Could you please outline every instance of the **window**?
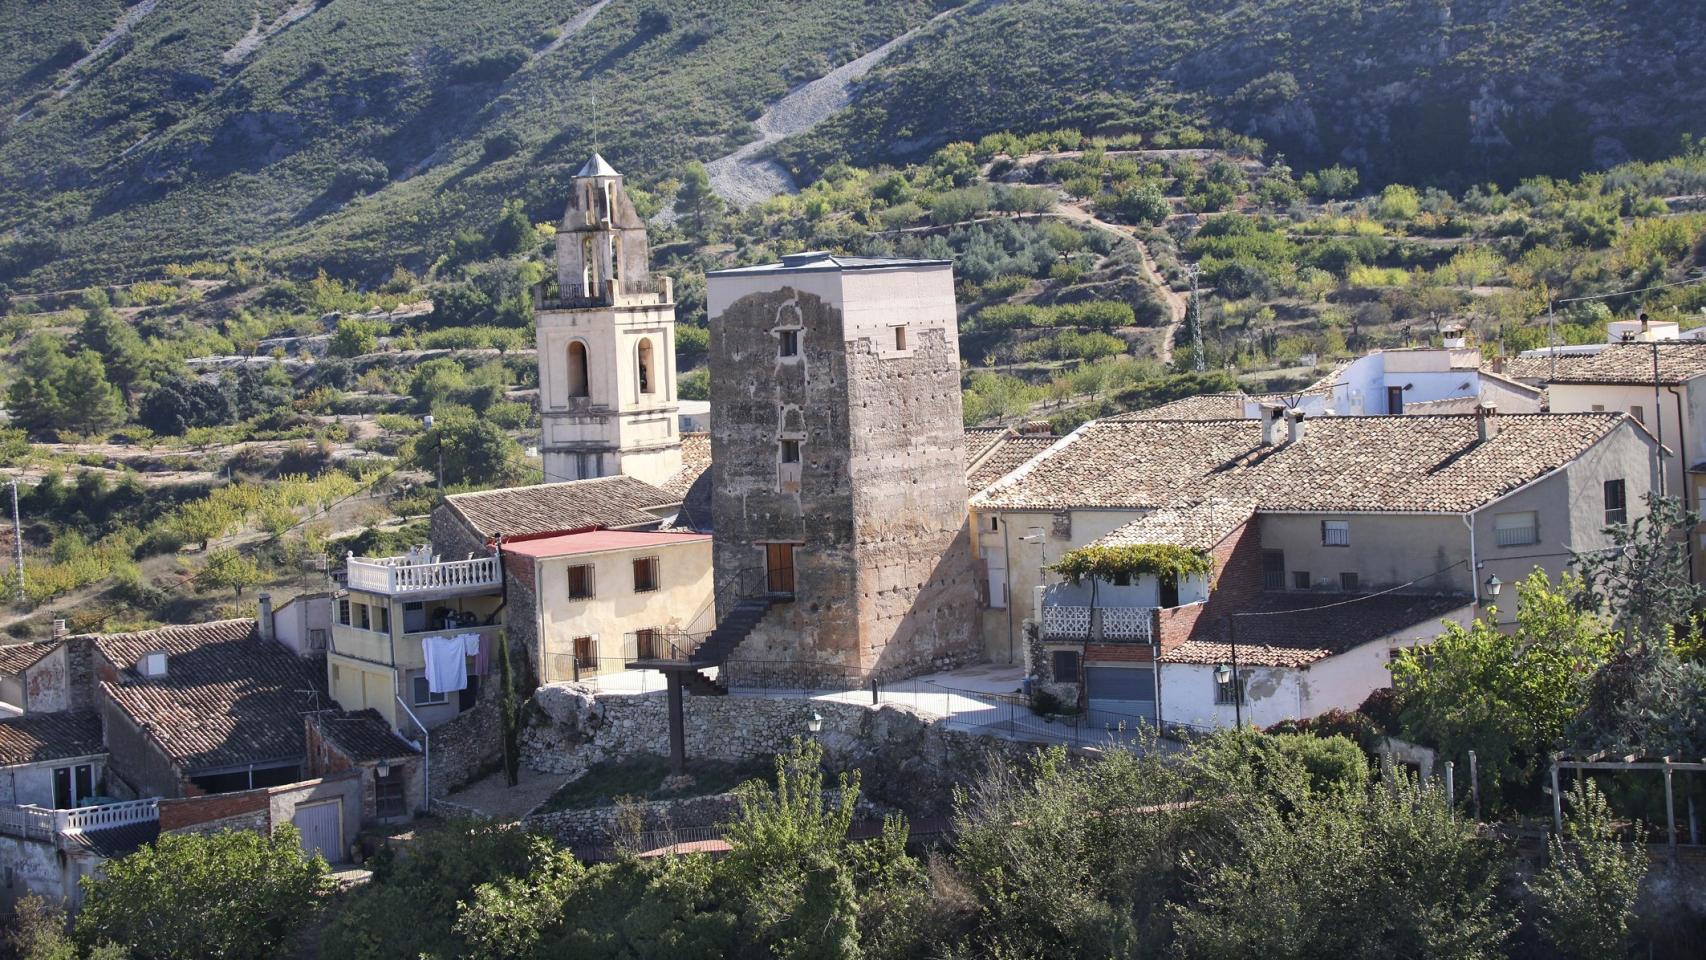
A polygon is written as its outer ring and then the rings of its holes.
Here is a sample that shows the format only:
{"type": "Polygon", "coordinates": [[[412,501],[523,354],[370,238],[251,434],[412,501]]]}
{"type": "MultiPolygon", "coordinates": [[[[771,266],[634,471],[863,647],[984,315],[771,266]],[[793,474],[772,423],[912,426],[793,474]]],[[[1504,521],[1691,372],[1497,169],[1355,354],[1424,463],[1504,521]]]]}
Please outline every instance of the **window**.
{"type": "Polygon", "coordinates": [[[370,609],[368,605],[364,604],[354,604],[357,621],[357,625],[360,629],[367,630],[372,628],[370,616],[370,609]]]}
{"type": "Polygon", "coordinates": [[[377,630],[384,632],[389,632],[390,628],[390,610],[388,605],[377,605],[372,608],[377,615],[377,630]]]}
{"type": "Polygon", "coordinates": [[[1218,673],[1214,674],[1214,685],[1215,705],[1246,704],[1245,691],[1247,675],[1241,670],[1235,678],[1229,675],[1226,683],[1220,680],[1218,673]]]}
{"type": "MultiPolygon", "coordinates": [[[[994,531],[999,531],[999,519],[996,515],[989,518],[989,530],[994,531]]],[[[1703,503],[1706,503],[1706,490],[1702,490],[1702,497],[1703,503]]]]}
{"type": "Polygon", "coordinates": [[[322,651],[326,649],[328,640],[328,632],[322,628],[309,628],[307,632],[308,634],[308,646],[311,651],[322,651]]]}
{"type": "Polygon", "coordinates": [[[646,557],[633,560],[634,589],[635,593],[657,591],[659,584],[659,557],[646,557]]]}
{"type": "Polygon", "coordinates": [[[635,637],[636,659],[644,660],[651,659],[657,659],[661,657],[660,645],[658,641],[658,630],[651,628],[636,630],[635,637]]]}
{"type": "Polygon", "coordinates": [[[1079,664],[1080,656],[1078,652],[1067,650],[1057,650],[1051,654],[1051,671],[1055,682],[1077,682],[1079,674],[1079,664]]]}
{"type": "Polygon", "coordinates": [[[412,677],[413,704],[417,706],[432,705],[439,705],[447,702],[447,694],[430,692],[427,677],[423,674],[412,677]]]}
{"type": "Polygon", "coordinates": [[[596,656],[594,652],[594,642],[592,636],[581,636],[573,639],[572,643],[575,666],[579,669],[596,669],[596,656]]]}
{"type": "Polygon", "coordinates": [[[1131,574],[1127,571],[1121,571],[1114,574],[1113,584],[1116,586],[1130,586],[1132,582],[1131,574]]]}
{"type": "Polygon", "coordinates": [[[778,352],[780,357],[793,357],[799,354],[799,330],[779,330],[778,335],[778,352]]]}
{"type": "Polygon", "coordinates": [[[1603,486],[1604,494],[1605,524],[1620,524],[1626,522],[1627,513],[1625,483],[1623,479],[1605,480],[1603,486]]]}
{"type": "Polygon", "coordinates": [[[1358,573],[1353,571],[1340,572],[1340,586],[1342,591],[1349,592],[1356,592],[1360,587],[1360,577],[1358,573]]]}
{"type": "Polygon", "coordinates": [[[399,818],[407,814],[405,794],[404,779],[400,766],[389,766],[383,776],[375,770],[375,816],[380,819],[399,818]]]}
{"type": "Polygon", "coordinates": [[[801,441],[794,439],[785,439],[780,441],[780,452],[781,462],[785,464],[798,464],[801,459],[801,441]]]}
{"type": "Polygon", "coordinates": [[[586,346],[580,341],[574,341],[569,344],[567,354],[568,369],[567,384],[567,395],[572,398],[583,398],[589,396],[588,387],[588,358],[586,346]]]}
{"type": "Polygon", "coordinates": [[[1630,416],[1636,421],[1643,424],[1645,423],[1645,417],[1644,406],[1640,405],[1632,405],[1629,410],[1630,416]]]}
{"type": "Polygon", "coordinates": [[[1350,546],[1349,525],[1348,521],[1340,520],[1324,520],[1322,524],[1322,544],[1326,546],[1337,546],[1346,547],[1350,546]]]}
{"type": "Polygon", "coordinates": [[[1591,411],[1596,413],[1605,411],[1605,406],[1602,404],[1591,404],[1591,411]]]}
{"type": "Polygon", "coordinates": [[[1305,571],[1294,571],[1292,575],[1294,589],[1303,590],[1311,589],[1312,583],[1309,572],[1305,571]]]}
{"type": "Polygon", "coordinates": [[[1284,552],[1279,550],[1264,550],[1262,554],[1263,574],[1263,587],[1267,590],[1283,590],[1285,586],[1285,567],[1284,552]]]}
{"type": "Polygon", "coordinates": [[[589,564],[569,566],[568,571],[568,599],[582,599],[591,598],[594,594],[594,567],[589,564]]]}
{"type": "Polygon", "coordinates": [[[351,624],[351,604],[348,597],[338,599],[338,622],[346,626],[351,624]]]}
{"type": "Polygon", "coordinates": [[[61,767],[53,769],[54,807],[60,809],[74,808],[82,805],[84,800],[94,795],[93,768],[91,764],[79,764],[72,766],[61,767]]]}
{"type": "Polygon", "coordinates": [[[653,350],[650,338],[642,338],[639,342],[637,349],[637,372],[639,392],[643,394],[650,394],[654,392],[655,377],[653,366],[653,350]]]}
{"type": "Polygon", "coordinates": [[[1495,542],[1497,546],[1504,547],[1530,545],[1538,543],[1537,513],[1533,511],[1496,514],[1494,518],[1495,542]]]}
{"type": "Polygon", "coordinates": [[[894,332],[895,349],[898,351],[904,351],[908,349],[907,332],[907,326],[901,325],[893,328],[894,332]]]}

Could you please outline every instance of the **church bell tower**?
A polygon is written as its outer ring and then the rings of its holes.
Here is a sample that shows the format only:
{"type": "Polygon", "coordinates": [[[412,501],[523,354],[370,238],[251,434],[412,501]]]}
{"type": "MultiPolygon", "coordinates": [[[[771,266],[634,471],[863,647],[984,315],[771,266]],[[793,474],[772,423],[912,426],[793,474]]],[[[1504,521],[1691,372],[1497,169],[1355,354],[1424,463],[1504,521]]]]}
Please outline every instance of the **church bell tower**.
{"type": "Polygon", "coordinates": [[[674,355],[674,305],[671,278],[651,274],[646,229],[623,185],[623,177],[596,153],[572,180],[572,189],[556,238],[558,297],[540,300],[536,314],[542,433],[541,448],[546,482],[625,474],[660,484],[679,470],[681,463],[674,355]]]}

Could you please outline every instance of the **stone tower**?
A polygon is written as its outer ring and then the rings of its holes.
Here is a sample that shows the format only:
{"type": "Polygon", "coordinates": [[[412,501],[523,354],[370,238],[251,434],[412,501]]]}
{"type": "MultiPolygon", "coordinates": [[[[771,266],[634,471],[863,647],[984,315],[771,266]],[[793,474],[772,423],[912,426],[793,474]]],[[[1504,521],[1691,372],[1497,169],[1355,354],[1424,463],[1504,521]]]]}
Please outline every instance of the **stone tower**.
{"type": "Polygon", "coordinates": [[[977,658],[975,567],[968,541],[959,359],[952,271],[949,261],[885,260],[801,253],[776,264],[712,272],[708,277],[712,403],[716,601],[719,612],[767,595],[775,602],[727,658],[729,680],[760,673],[889,680],[977,658]]]}
{"type": "Polygon", "coordinates": [[[558,298],[538,303],[537,334],[544,469],[547,482],[624,474],[660,484],[681,467],[674,356],[674,306],[670,278],[650,274],[646,230],[623,186],[623,178],[596,153],[573,178],[571,194],[556,237],[558,298]]]}

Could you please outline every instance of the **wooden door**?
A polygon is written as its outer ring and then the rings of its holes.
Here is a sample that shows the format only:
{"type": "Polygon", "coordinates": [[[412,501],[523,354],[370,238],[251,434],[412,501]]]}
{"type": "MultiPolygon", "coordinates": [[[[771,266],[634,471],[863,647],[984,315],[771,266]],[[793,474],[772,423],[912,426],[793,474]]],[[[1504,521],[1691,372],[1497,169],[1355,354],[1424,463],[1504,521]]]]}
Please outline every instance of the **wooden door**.
{"type": "Polygon", "coordinates": [[[794,544],[766,544],[767,589],[771,594],[792,595],[795,591],[794,562],[794,544]]]}

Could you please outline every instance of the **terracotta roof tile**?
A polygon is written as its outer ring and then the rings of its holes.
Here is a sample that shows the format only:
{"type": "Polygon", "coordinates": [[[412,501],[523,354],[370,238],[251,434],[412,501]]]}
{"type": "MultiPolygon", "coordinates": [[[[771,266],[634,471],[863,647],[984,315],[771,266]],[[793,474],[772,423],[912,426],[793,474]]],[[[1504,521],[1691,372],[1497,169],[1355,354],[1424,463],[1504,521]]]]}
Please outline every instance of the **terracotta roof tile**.
{"type": "Polygon", "coordinates": [[[99,717],[93,711],[38,713],[0,719],[0,765],[23,764],[102,754],[106,753],[99,717]]]}
{"type": "Polygon", "coordinates": [[[1557,357],[1555,374],[1551,357],[1519,357],[1506,361],[1505,375],[1520,379],[1533,379],[1554,384],[1650,384],[1654,382],[1654,357],[1656,348],[1660,384],[1675,385],[1706,375],[1706,342],[1686,341],[1662,341],[1657,343],[1612,344],[1593,354],[1562,354],[1557,357]]]}
{"type": "Polygon", "coordinates": [[[711,465],[711,445],[709,433],[700,432],[681,435],[682,468],[658,488],[675,501],[683,500],[694,483],[711,465]]]}
{"type": "Polygon", "coordinates": [[[33,666],[59,646],[57,640],[47,642],[27,642],[0,646],[0,673],[18,674],[33,666]]]}
{"type": "Polygon", "coordinates": [[[1500,415],[1497,435],[1480,442],[1474,416],[1311,417],[1300,442],[1263,446],[1263,424],[1255,420],[1185,421],[1094,421],[973,499],[973,506],[1000,509],[1058,510],[1080,508],[1155,509],[1208,498],[1253,501],[1259,510],[1461,512],[1473,509],[1566,464],[1625,422],[1622,413],[1500,415]]]}
{"type": "Polygon", "coordinates": [[[149,631],[93,637],[102,655],[121,671],[119,682],[101,682],[101,690],[128,718],[147,730],[165,753],[187,773],[250,763],[300,761],[304,753],[303,714],[325,706],[319,684],[305,662],[281,646],[258,639],[251,619],[166,627],[149,631]],[[146,653],[160,649],[168,652],[166,676],[143,678],[134,667],[146,653]]]}
{"type": "Polygon", "coordinates": [[[356,762],[367,762],[406,759],[418,756],[419,752],[399,737],[376,710],[368,709],[351,713],[322,714],[314,720],[329,741],[341,752],[356,762]]]}
{"type": "Polygon", "coordinates": [[[967,460],[967,468],[969,472],[979,457],[990,450],[1001,440],[1012,435],[1013,431],[1004,427],[971,427],[964,429],[964,443],[967,460]]]}
{"type": "Polygon", "coordinates": [[[1115,530],[1092,542],[1096,546],[1122,546],[1151,543],[1164,543],[1200,551],[1210,551],[1251,518],[1255,510],[1255,501],[1214,499],[1162,508],[1115,530]]]}
{"type": "MultiPolygon", "coordinates": [[[[1430,638],[1438,634],[1438,621],[1474,602],[1468,596],[1391,594],[1357,597],[1324,593],[1264,593],[1241,612],[1271,615],[1241,616],[1237,625],[1239,666],[1302,667],[1396,633],[1409,639],[1430,638]]],[[[1225,622],[1199,620],[1189,639],[1161,656],[1166,663],[1229,664],[1233,658],[1225,622]]]]}
{"type": "Polygon", "coordinates": [[[659,517],[647,511],[677,503],[681,498],[636,478],[624,475],[448,495],[444,500],[472,529],[485,536],[526,536],[592,527],[624,527],[655,523],[659,517]]]}
{"type": "Polygon", "coordinates": [[[1240,393],[1220,393],[1192,396],[1165,403],[1155,407],[1114,416],[1110,419],[1118,421],[1145,420],[1204,420],[1243,419],[1245,403],[1256,398],[1240,393]]]}
{"type": "Polygon", "coordinates": [[[1060,440],[1059,436],[1048,435],[1044,436],[1011,436],[999,439],[967,475],[967,490],[976,494],[1007,475],[1060,440]]]}

